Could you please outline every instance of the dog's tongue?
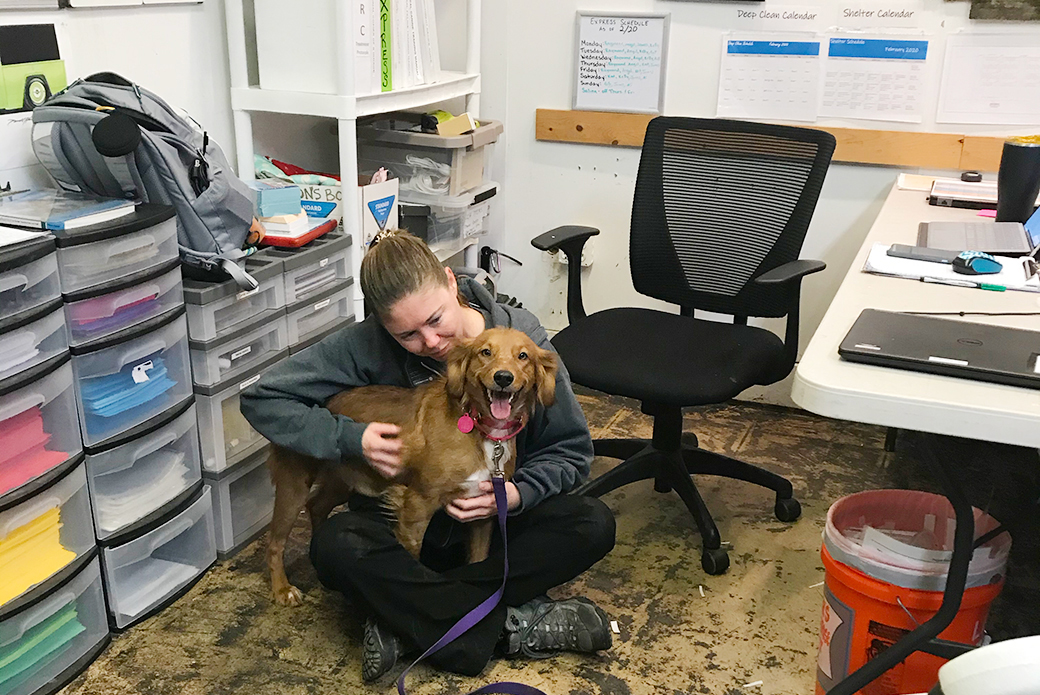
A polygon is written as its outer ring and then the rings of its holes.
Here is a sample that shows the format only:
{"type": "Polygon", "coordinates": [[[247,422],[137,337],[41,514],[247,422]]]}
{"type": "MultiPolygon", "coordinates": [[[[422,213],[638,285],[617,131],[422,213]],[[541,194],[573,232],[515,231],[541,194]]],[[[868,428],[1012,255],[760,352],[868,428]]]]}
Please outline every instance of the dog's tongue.
{"type": "Polygon", "coordinates": [[[497,393],[492,395],[492,400],[490,406],[491,413],[494,418],[498,420],[507,420],[511,414],[511,404],[509,398],[509,394],[503,393],[497,393]]]}

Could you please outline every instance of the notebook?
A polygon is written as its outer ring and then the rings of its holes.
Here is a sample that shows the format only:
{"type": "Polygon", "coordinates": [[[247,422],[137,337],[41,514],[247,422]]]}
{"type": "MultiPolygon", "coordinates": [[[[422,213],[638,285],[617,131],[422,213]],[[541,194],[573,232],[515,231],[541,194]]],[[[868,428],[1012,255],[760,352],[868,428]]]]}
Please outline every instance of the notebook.
{"type": "Polygon", "coordinates": [[[0,198],[0,223],[33,229],[58,230],[74,229],[120,218],[134,212],[135,201],[110,198],[100,198],[54,189],[23,192],[0,198]]]}
{"type": "Polygon", "coordinates": [[[922,222],[919,226],[917,245],[931,248],[958,251],[968,250],[985,252],[996,255],[1023,255],[1040,250],[1040,208],[1038,208],[1024,224],[1015,222],[922,222]]]}
{"type": "Polygon", "coordinates": [[[839,355],[849,361],[1030,388],[1040,389],[1040,331],[1032,331],[929,316],[864,309],[838,348],[839,355]]]}

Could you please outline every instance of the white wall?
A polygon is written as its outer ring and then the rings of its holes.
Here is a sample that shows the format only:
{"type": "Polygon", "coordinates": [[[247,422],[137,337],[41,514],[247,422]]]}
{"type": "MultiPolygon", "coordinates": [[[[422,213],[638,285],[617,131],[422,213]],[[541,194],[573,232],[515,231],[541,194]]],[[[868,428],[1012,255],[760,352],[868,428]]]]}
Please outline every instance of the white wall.
{"type": "MultiPolygon", "coordinates": [[[[525,262],[520,270],[503,260],[502,290],[519,297],[551,330],[566,326],[566,271],[530,246],[530,238],[561,224],[591,225],[602,230],[594,242],[593,265],[584,272],[584,299],[589,311],[620,305],[660,306],[634,292],[628,268],[627,250],[632,191],[639,157],[639,149],[540,142],[535,140],[535,109],[569,109],[571,105],[576,10],[671,12],[671,23],[664,114],[714,117],[723,31],[754,28],[736,21],[736,9],[776,8],[775,0],[751,4],[633,0],[598,0],[594,3],[559,0],[530,0],[526,2],[484,3],[482,116],[504,120],[507,132],[496,150],[495,173],[503,185],[503,203],[494,214],[492,245],[525,262]]],[[[898,173],[894,168],[845,165],[832,165],[802,255],[826,261],[828,271],[808,278],[803,285],[802,347],[812,335],[898,173]]],[[[923,0],[922,27],[937,38],[968,25],[968,3],[923,0]]],[[[831,124],[855,127],[1000,133],[995,129],[936,125],[929,109],[924,123],[913,125],[871,121],[827,121],[831,124]]],[[[789,405],[790,381],[747,392],[744,396],[789,405]]],[[[987,30],[1026,32],[1040,42],[1040,26],[1017,24],[1000,26],[989,24],[987,30]]],[[[934,85],[938,80],[944,42],[932,41],[930,64],[934,85]]],[[[798,4],[815,4],[832,11],[836,0],[806,0],[798,4]]],[[[759,322],[783,334],[783,321],[759,322]]]]}
{"type": "MultiPolygon", "coordinates": [[[[203,4],[94,9],[67,9],[42,12],[1,12],[0,22],[5,25],[55,23],[60,51],[69,81],[100,71],[116,72],[150,90],[174,105],[185,109],[210,132],[213,139],[234,159],[223,4],[220,0],[206,0],[203,4]]],[[[36,161],[30,146],[31,113],[0,115],[0,185],[11,180],[16,187],[28,185],[53,185],[36,161]]]]}

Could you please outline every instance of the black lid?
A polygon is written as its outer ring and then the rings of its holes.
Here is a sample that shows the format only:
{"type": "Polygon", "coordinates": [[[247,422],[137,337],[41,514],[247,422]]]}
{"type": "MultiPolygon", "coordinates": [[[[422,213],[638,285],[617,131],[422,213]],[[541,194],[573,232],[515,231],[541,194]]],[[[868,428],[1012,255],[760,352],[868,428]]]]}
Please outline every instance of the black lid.
{"type": "Polygon", "coordinates": [[[193,385],[194,393],[204,396],[212,396],[237,385],[240,389],[244,388],[243,383],[252,379],[271,366],[285,358],[289,354],[287,349],[273,354],[261,362],[255,365],[243,373],[236,375],[232,378],[223,380],[212,385],[193,385]]]}
{"type": "MultiPolygon", "coordinates": [[[[245,291],[232,279],[219,282],[208,282],[190,278],[185,278],[183,282],[184,290],[184,301],[189,304],[198,305],[204,305],[228,296],[258,291],[259,290],[245,291]]],[[[282,259],[267,256],[263,251],[248,257],[245,261],[245,270],[259,283],[282,274],[283,270],[282,259]]]]}
{"type": "Polygon", "coordinates": [[[43,317],[57,310],[61,310],[62,302],[60,297],[36,307],[31,308],[10,316],[0,319],[0,334],[5,334],[43,317]]]}
{"type": "Polygon", "coordinates": [[[104,349],[161,328],[173,322],[185,313],[185,306],[181,304],[163,313],[117,332],[80,345],[70,347],[72,354],[78,356],[104,349]]]}
{"type": "Polygon", "coordinates": [[[248,320],[243,324],[235,325],[233,331],[221,334],[214,338],[204,341],[189,339],[189,348],[193,350],[209,351],[241,337],[256,330],[261,326],[270,322],[275,322],[286,314],[286,309],[283,307],[276,310],[267,310],[248,320]]]}
{"type": "Polygon", "coordinates": [[[73,292],[63,293],[62,296],[66,302],[73,302],[87,299],[118,291],[147,281],[165,274],[179,267],[180,263],[179,258],[174,258],[159,265],[144,269],[128,275],[122,276],[116,279],[73,292]]]}
{"type": "MultiPolygon", "coordinates": [[[[67,466],[63,464],[61,473],[57,475],[49,477],[48,481],[44,484],[39,486],[35,489],[34,494],[51,488],[66,478],[74,471],[81,468],[75,464],[67,466]]],[[[0,513],[12,508],[23,502],[29,495],[19,495],[9,496],[5,496],[0,504],[0,513]]],[[[84,457],[81,453],[74,458],[75,463],[81,463],[84,457]]]]}
{"type": "Polygon", "coordinates": [[[398,202],[399,216],[410,217],[428,217],[431,212],[430,206],[425,204],[409,203],[402,201],[398,202]]]}
{"type": "MultiPolygon", "coordinates": [[[[167,425],[181,416],[194,404],[194,396],[190,395],[185,399],[131,429],[135,438],[145,436],[167,425]]],[[[120,437],[106,440],[101,444],[83,445],[87,454],[94,455],[108,451],[127,442],[131,437],[120,437]]]]}
{"type": "Polygon", "coordinates": [[[283,261],[284,271],[287,272],[306,265],[318,262],[331,254],[347,248],[352,244],[352,236],[342,231],[332,231],[309,242],[297,248],[270,247],[262,251],[263,255],[283,261]]]}
{"type": "Polygon", "coordinates": [[[39,259],[54,251],[56,244],[53,235],[46,233],[36,238],[8,246],[0,247],[0,273],[9,271],[39,259]]]}
{"type": "Polygon", "coordinates": [[[84,451],[79,451],[62,463],[57,465],[17,487],[12,489],[0,496],[0,510],[5,510],[17,505],[26,500],[33,497],[40,491],[49,487],[58,480],[63,478],[84,459],[84,451]]]}
{"type": "Polygon", "coordinates": [[[291,314],[296,311],[318,302],[339,292],[352,285],[354,281],[353,276],[337,282],[333,285],[319,293],[302,300],[298,301],[287,307],[288,313],[291,314]]]}
{"type": "Polygon", "coordinates": [[[53,230],[58,248],[65,248],[113,238],[159,225],[175,216],[175,209],[169,206],[147,203],[141,203],[136,206],[133,212],[113,220],[69,230],[53,230]]]}

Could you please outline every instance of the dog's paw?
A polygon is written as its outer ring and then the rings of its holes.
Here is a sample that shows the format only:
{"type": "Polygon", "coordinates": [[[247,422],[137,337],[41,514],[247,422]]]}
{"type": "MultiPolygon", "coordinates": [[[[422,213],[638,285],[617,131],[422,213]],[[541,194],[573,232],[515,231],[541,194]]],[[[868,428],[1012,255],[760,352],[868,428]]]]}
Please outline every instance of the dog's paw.
{"type": "Polygon", "coordinates": [[[275,602],[279,605],[289,607],[297,607],[303,604],[303,595],[301,591],[294,586],[290,585],[282,589],[273,590],[273,597],[275,602]]]}

